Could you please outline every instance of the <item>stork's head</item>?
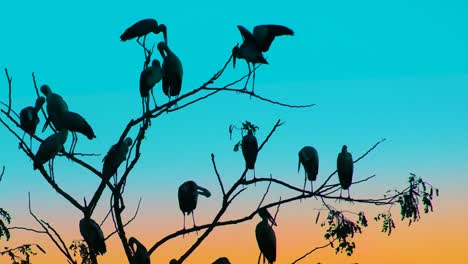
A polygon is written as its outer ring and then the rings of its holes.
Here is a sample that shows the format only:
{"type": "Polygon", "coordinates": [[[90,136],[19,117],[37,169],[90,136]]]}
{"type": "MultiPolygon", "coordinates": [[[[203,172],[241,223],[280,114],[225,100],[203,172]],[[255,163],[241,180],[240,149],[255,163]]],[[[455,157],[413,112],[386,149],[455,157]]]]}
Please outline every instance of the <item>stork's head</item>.
{"type": "Polygon", "coordinates": [[[52,92],[50,87],[46,84],[45,84],[40,87],[40,91],[45,95],[47,96],[52,92]]]}
{"type": "Polygon", "coordinates": [[[160,67],[160,61],[156,59],[155,58],[152,62],[152,67],[160,67]]]}
{"type": "Polygon", "coordinates": [[[158,49],[160,53],[162,58],[165,59],[166,56],[165,51],[167,54],[167,51],[168,47],[166,42],[159,42],[157,46],[158,49]]]}
{"type": "Polygon", "coordinates": [[[162,32],[163,34],[164,40],[167,44],[167,28],[165,24],[160,24],[157,29],[156,29],[154,33],[157,33],[155,34],[162,32]]]}
{"type": "Polygon", "coordinates": [[[347,145],[343,145],[342,148],[342,153],[346,153],[347,151],[347,145]]]}
{"type": "Polygon", "coordinates": [[[266,208],[261,208],[257,210],[259,215],[263,220],[264,221],[269,221],[274,225],[276,226],[277,225],[274,219],[271,215],[266,208]]]}
{"type": "Polygon", "coordinates": [[[237,44],[232,50],[233,67],[234,68],[235,68],[236,60],[237,57],[238,59],[239,55],[239,43],[237,43],[237,44]]]}
{"type": "Polygon", "coordinates": [[[41,96],[42,97],[37,98],[35,104],[35,108],[38,109],[42,107],[42,106],[45,102],[45,98],[41,96]]]}
{"type": "Polygon", "coordinates": [[[210,191],[203,187],[197,185],[197,192],[201,195],[205,196],[205,197],[209,198],[211,195],[210,191]]]}
{"type": "Polygon", "coordinates": [[[124,140],[124,144],[128,146],[131,146],[133,142],[131,138],[129,137],[128,137],[124,140]]]}

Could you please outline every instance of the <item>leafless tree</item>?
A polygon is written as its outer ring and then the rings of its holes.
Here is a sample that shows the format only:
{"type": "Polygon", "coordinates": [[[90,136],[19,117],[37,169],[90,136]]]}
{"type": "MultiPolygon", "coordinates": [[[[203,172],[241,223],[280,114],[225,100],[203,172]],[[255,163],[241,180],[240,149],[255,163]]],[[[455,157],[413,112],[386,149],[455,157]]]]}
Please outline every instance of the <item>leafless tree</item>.
{"type": "MultiPolygon", "coordinates": [[[[252,219],[260,208],[276,208],[278,214],[279,206],[306,199],[318,199],[324,208],[318,211],[316,221],[326,228],[324,237],[328,242],[318,246],[298,257],[293,263],[299,262],[318,249],[329,247],[334,247],[336,251],[351,255],[355,247],[353,236],[367,226],[367,219],[364,212],[343,211],[332,206],[330,202],[336,200],[358,204],[368,204],[378,206],[386,206],[386,210],[375,217],[375,221],[381,221],[383,232],[390,234],[395,226],[390,209],[395,205],[400,206],[402,220],[407,219],[411,223],[420,219],[419,209],[421,206],[426,213],[432,210],[433,193],[438,194],[438,190],[423,180],[411,174],[406,188],[385,193],[384,197],[370,198],[352,198],[338,196],[341,186],[330,181],[337,171],[331,172],[324,182],[313,191],[304,190],[274,177],[258,177],[248,180],[246,178],[247,168],[242,172],[232,186],[226,186],[223,181],[223,177],[216,165],[215,155],[211,153],[211,161],[222,195],[222,200],[218,211],[210,222],[190,228],[178,230],[154,241],[151,245],[146,246],[148,254],[153,254],[166,242],[189,233],[202,231],[200,235],[193,245],[172,260],[171,263],[184,263],[190,256],[205,240],[215,228],[243,223],[252,219]],[[233,201],[249,188],[258,183],[267,183],[268,186],[257,208],[252,211],[247,211],[243,217],[223,221],[219,220],[226,213],[233,201]],[[264,204],[265,198],[269,192],[271,185],[276,185],[292,191],[295,195],[282,198],[274,202],[264,204]],[[320,216],[323,211],[326,216],[323,220],[320,216]]],[[[131,262],[133,254],[125,228],[137,215],[139,206],[131,219],[124,220],[123,213],[126,209],[124,196],[126,184],[141,156],[141,147],[147,131],[151,128],[149,120],[155,121],[164,114],[186,110],[202,100],[206,100],[219,93],[240,93],[255,99],[283,107],[294,108],[311,108],[315,104],[297,105],[277,101],[247,90],[240,83],[258,70],[258,66],[241,78],[225,84],[219,84],[218,80],[223,74],[233,58],[231,55],[226,61],[223,67],[203,84],[171,101],[153,108],[128,121],[117,142],[123,142],[131,132],[137,135],[129,150],[124,170],[113,184],[109,178],[103,176],[100,168],[96,168],[85,161],[87,154],[79,153],[69,153],[64,149],[58,154],[77,164],[89,173],[99,178],[100,182],[89,202],[82,203],[59,186],[50,174],[42,165],[38,168],[45,181],[64,199],[85,217],[91,218],[104,190],[108,187],[112,196],[109,211],[116,230],[108,235],[105,240],[117,233],[128,261],[131,262]]],[[[30,198],[29,200],[30,213],[43,230],[37,230],[21,227],[10,227],[9,230],[21,229],[46,235],[50,238],[69,263],[79,263],[75,253],[79,252],[83,263],[98,264],[98,257],[80,238],[69,245],[61,238],[58,231],[47,222],[38,218],[32,211],[30,198]]],[[[3,104],[1,122],[15,140],[19,141],[19,150],[34,161],[34,151],[24,141],[20,135],[21,131],[16,112],[12,108],[12,78],[5,68],[9,92],[8,102],[3,104]]],[[[284,122],[277,120],[266,137],[259,142],[258,152],[260,156],[264,147],[284,122]]],[[[364,153],[358,156],[354,163],[359,162],[386,140],[382,139],[374,144],[364,153]]],[[[145,56],[143,68],[147,68],[154,50],[143,47],[145,56]]],[[[376,176],[370,176],[363,179],[355,180],[352,185],[364,184],[376,176]]],[[[40,97],[34,72],[32,77],[36,95],[40,97]]],[[[33,139],[41,144],[45,140],[39,136],[34,134],[33,139]]],[[[46,117],[44,109],[41,113],[46,117]]]]}

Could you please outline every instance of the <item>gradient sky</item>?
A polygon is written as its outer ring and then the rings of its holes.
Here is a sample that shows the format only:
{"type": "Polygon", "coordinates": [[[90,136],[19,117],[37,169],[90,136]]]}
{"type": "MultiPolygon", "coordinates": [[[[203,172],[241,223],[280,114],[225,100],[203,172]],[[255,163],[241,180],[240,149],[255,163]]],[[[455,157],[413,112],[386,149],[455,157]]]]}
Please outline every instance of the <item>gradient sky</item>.
{"type": "MultiPolygon", "coordinates": [[[[335,168],[337,154],[344,143],[356,158],[383,137],[388,140],[355,166],[355,179],[361,179],[376,174],[378,178],[351,189],[353,197],[376,197],[391,188],[405,188],[410,171],[438,186],[442,196],[435,202],[435,212],[409,228],[401,223],[389,239],[374,222],[356,239],[357,247],[353,256],[335,255],[333,249],[324,249],[308,257],[304,263],[460,263],[468,261],[466,246],[467,229],[458,227],[468,216],[467,204],[468,110],[465,102],[468,97],[467,1],[295,1],[119,1],[103,2],[87,0],[72,2],[44,1],[6,1],[0,5],[0,67],[8,68],[13,78],[13,106],[16,111],[34,103],[35,96],[30,73],[35,72],[39,85],[46,83],[65,98],[71,110],[82,114],[94,128],[97,138],[91,142],[80,135],[76,151],[103,154],[115,143],[129,119],[137,117],[141,110],[138,82],[143,60],[143,51],[134,41],[121,43],[118,36],[129,26],[140,19],[152,17],[167,25],[170,46],[184,63],[183,93],[199,87],[223,65],[233,46],[242,40],[236,26],[240,24],[250,29],[257,24],[284,24],[294,29],[296,36],[278,38],[266,55],[270,64],[257,71],[256,92],[260,95],[291,104],[317,103],[315,107],[307,109],[283,108],[233,93],[220,94],[179,112],[163,115],[153,123],[142,148],[143,154],[128,182],[126,193],[127,217],[132,215],[140,196],[143,200],[138,218],[127,228],[127,234],[138,237],[148,248],[160,238],[181,228],[182,217],[177,204],[177,187],[191,178],[214,193],[210,199],[201,198],[195,215],[198,223],[207,223],[216,213],[221,201],[220,190],[211,165],[210,154],[214,153],[225,184],[232,184],[239,176],[244,166],[242,155],[231,151],[235,141],[229,141],[228,126],[248,119],[261,127],[256,137],[262,140],[279,117],[286,122],[271,139],[260,155],[256,167],[258,176],[272,176],[302,187],[303,174],[297,174],[297,152],[304,144],[316,147],[320,156],[320,171],[316,184],[320,184],[335,168]]],[[[50,188],[39,172],[32,170],[32,162],[17,149],[18,144],[3,126],[0,130],[0,164],[8,167],[0,188],[0,206],[11,212],[14,226],[38,227],[27,211],[27,193],[31,192],[34,212],[57,228],[67,242],[80,238],[78,224],[82,215],[50,188]]],[[[323,229],[314,223],[319,201],[313,200],[283,206],[277,219],[278,263],[289,263],[311,249],[324,244],[323,229]]],[[[234,263],[255,263],[259,254],[253,230],[259,220],[256,216],[253,221],[233,227],[216,229],[199,249],[188,259],[186,263],[210,263],[220,256],[226,256],[234,263]]],[[[91,196],[98,183],[98,178],[60,157],[55,166],[56,181],[79,201],[91,196]]],[[[32,263],[66,263],[46,236],[15,231],[10,242],[1,241],[1,246],[15,246],[21,243],[38,242],[46,248],[48,254],[35,256],[32,263]]],[[[153,263],[167,263],[169,259],[180,256],[196,239],[195,233],[169,242],[152,256],[153,263]]],[[[223,219],[241,216],[256,207],[266,186],[259,184],[243,194],[223,219]]],[[[109,253],[100,258],[102,263],[125,263],[120,242],[115,235],[108,241],[109,253]]],[[[229,68],[218,85],[234,80],[246,72],[245,62],[234,69],[229,68]]],[[[101,222],[109,203],[109,192],[105,192],[93,217],[101,222]]],[[[292,194],[275,186],[266,199],[274,201],[292,194]]],[[[0,100],[7,102],[7,83],[3,75],[0,79],[0,100]]],[[[355,205],[354,210],[368,210],[370,216],[387,208],[372,208],[355,205]]],[[[155,93],[158,103],[167,101],[157,84],[155,93]]],[[[94,166],[101,168],[101,157],[86,158],[94,166]]],[[[151,35],[146,42],[157,43],[163,36],[151,35]]],[[[104,233],[113,231],[111,223],[105,223],[104,233]]],[[[398,218],[398,208],[392,212],[398,218]]]]}

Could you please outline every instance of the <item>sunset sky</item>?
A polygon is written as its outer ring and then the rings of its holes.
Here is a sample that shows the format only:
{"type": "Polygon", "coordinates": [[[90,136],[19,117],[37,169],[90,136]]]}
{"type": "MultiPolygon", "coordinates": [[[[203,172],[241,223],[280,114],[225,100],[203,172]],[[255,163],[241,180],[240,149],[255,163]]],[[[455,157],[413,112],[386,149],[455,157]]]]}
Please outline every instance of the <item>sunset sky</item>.
{"type": "MultiPolygon", "coordinates": [[[[366,211],[370,222],[364,233],[355,237],[357,246],[354,255],[336,254],[331,247],[314,252],[301,263],[468,263],[467,241],[468,230],[464,225],[468,216],[468,161],[468,33],[468,2],[459,0],[433,1],[344,1],[246,1],[59,1],[3,1],[0,8],[0,67],[0,101],[8,102],[8,85],[2,69],[7,67],[13,78],[13,108],[18,112],[24,107],[34,104],[35,94],[30,73],[35,72],[39,85],[47,84],[67,101],[70,110],[81,114],[93,127],[97,138],[90,141],[80,134],[76,151],[102,155],[83,158],[98,169],[102,167],[101,158],[118,139],[128,121],[142,114],[138,83],[143,61],[143,51],[135,41],[121,42],[119,37],[127,27],[139,20],[152,17],[167,25],[169,45],[182,61],[184,69],[182,94],[198,88],[223,66],[235,44],[243,41],[236,25],[251,29],[258,24],[282,24],[294,29],[296,36],[277,38],[265,56],[270,64],[261,67],[256,74],[255,92],[264,97],[290,104],[316,103],[315,107],[304,109],[285,108],[235,93],[219,94],[175,113],[165,114],[154,120],[142,144],[142,157],[129,178],[125,194],[126,204],[125,219],[132,217],[141,196],[142,202],[138,216],[126,229],[128,237],[135,236],[149,248],[163,237],[182,228],[182,217],[177,200],[177,189],[183,181],[194,180],[213,194],[210,198],[200,197],[195,214],[197,224],[210,223],[220,207],[222,194],[212,166],[210,154],[215,153],[218,168],[226,185],[230,186],[238,179],[244,168],[242,155],[231,150],[241,135],[230,141],[227,127],[248,120],[261,127],[256,136],[262,142],[278,118],[286,122],[271,138],[259,156],[256,166],[256,176],[263,177],[272,176],[302,188],[304,173],[297,173],[298,151],[305,145],[315,146],[320,156],[320,170],[315,186],[319,186],[336,167],[336,157],[344,143],[356,158],[382,138],[388,139],[355,166],[355,180],[376,174],[375,179],[351,188],[351,196],[357,198],[380,198],[387,190],[406,188],[409,173],[415,173],[440,189],[440,197],[435,200],[434,213],[423,216],[421,221],[409,226],[399,221],[399,209],[396,205],[392,211],[397,227],[390,237],[380,231],[380,225],[370,219],[389,208],[330,202],[339,209],[366,211]]],[[[7,168],[0,186],[0,207],[12,213],[12,225],[40,229],[28,212],[28,191],[32,198],[32,208],[37,216],[53,225],[62,235],[67,244],[81,238],[77,224],[83,215],[53,190],[38,171],[33,171],[32,161],[18,149],[18,142],[3,125],[0,129],[0,165],[7,168]]],[[[311,249],[325,244],[324,228],[314,222],[318,211],[322,206],[318,199],[282,205],[277,220],[276,232],[278,253],[277,263],[290,263],[311,249]]],[[[217,228],[185,263],[211,263],[219,257],[226,256],[234,263],[257,263],[258,251],[254,230],[260,218],[256,216],[252,221],[233,226],[217,228]]],[[[99,178],[61,156],[55,160],[55,178],[57,183],[78,201],[89,200],[99,182],[99,178]]],[[[13,230],[11,241],[0,240],[0,247],[14,247],[26,243],[39,243],[48,253],[32,257],[33,264],[66,263],[65,259],[45,235],[13,230]]],[[[266,188],[266,184],[256,184],[242,194],[222,219],[226,220],[244,216],[256,208],[266,188]]],[[[152,255],[152,263],[168,263],[170,259],[180,257],[197,239],[196,233],[167,242],[152,255]]],[[[107,241],[108,253],[97,259],[102,263],[126,263],[120,240],[115,235],[107,241]]],[[[247,72],[246,64],[240,60],[234,70],[230,66],[215,87],[234,81],[247,72]]],[[[108,211],[110,193],[106,190],[93,217],[100,223],[108,211]]],[[[273,186],[267,197],[267,203],[295,195],[284,188],[273,186]]],[[[157,103],[165,103],[166,99],[159,84],[154,88],[157,103]]],[[[102,228],[106,235],[114,230],[112,222],[109,218],[102,228]]],[[[146,43],[159,43],[163,36],[151,34],[146,43]]],[[[7,257],[0,257],[0,263],[9,263],[7,257]]],[[[43,139],[52,132],[39,133],[43,139]]],[[[33,142],[34,153],[40,145],[33,142]]],[[[190,216],[186,225],[193,226],[190,216]]]]}

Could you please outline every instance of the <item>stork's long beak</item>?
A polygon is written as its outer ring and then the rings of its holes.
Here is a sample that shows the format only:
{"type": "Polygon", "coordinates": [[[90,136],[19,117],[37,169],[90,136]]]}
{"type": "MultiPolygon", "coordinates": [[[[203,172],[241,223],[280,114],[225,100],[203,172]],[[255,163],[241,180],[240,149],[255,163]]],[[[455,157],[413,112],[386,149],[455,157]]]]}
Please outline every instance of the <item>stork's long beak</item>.
{"type": "Polygon", "coordinates": [[[206,197],[210,197],[211,195],[211,194],[207,189],[200,186],[197,186],[198,192],[199,194],[204,196],[206,197]]]}
{"type": "Polygon", "coordinates": [[[158,44],[158,47],[157,47],[159,51],[162,58],[165,59],[166,56],[162,47],[158,44]]]}
{"type": "Polygon", "coordinates": [[[266,210],[268,219],[269,219],[274,226],[278,226],[277,225],[274,219],[268,211],[269,210],[266,210]]]}
{"type": "Polygon", "coordinates": [[[42,132],[43,133],[47,128],[50,123],[50,119],[47,119],[47,120],[43,127],[42,132]]]}
{"type": "Polygon", "coordinates": [[[298,163],[298,174],[300,172],[300,168],[301,162],[300,163],[300,158],[299,156],[298,163]]]}
{"type": "Polygon", "coordinates": [[[237,55],[239,47],[237,46],[239,46],[238,42],[237,44],[232,50],[233,64],[233,68],[235,68],[237,55]]]}

